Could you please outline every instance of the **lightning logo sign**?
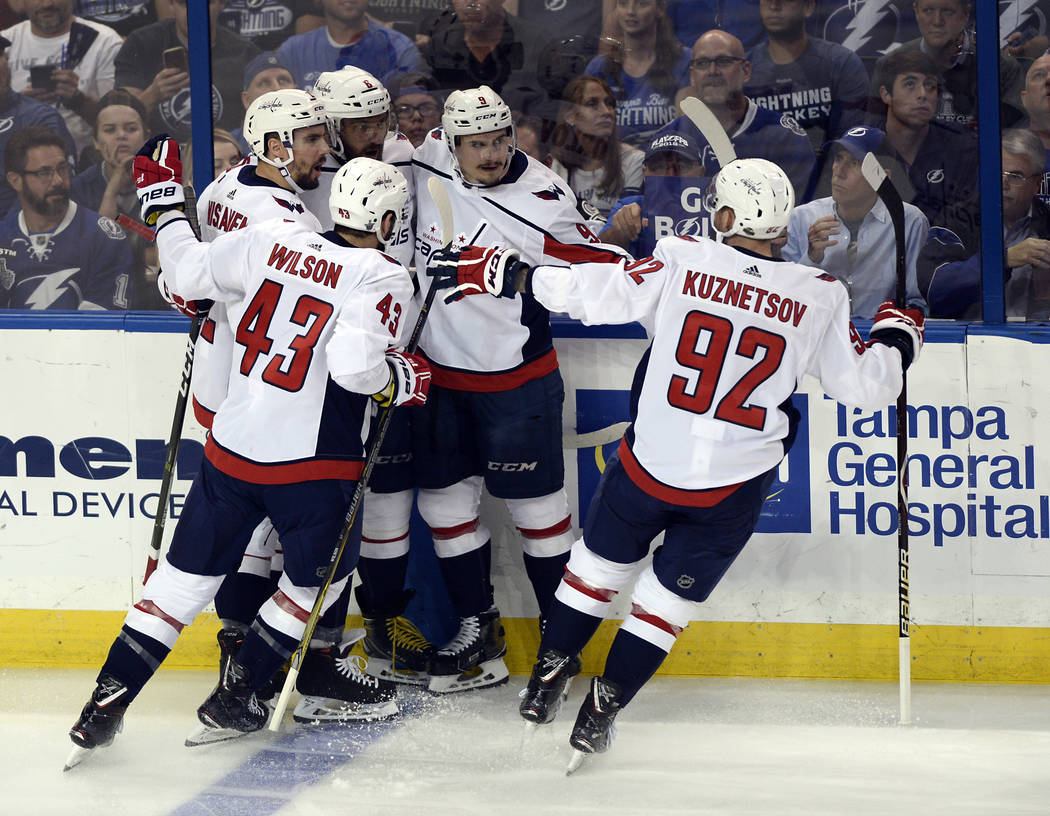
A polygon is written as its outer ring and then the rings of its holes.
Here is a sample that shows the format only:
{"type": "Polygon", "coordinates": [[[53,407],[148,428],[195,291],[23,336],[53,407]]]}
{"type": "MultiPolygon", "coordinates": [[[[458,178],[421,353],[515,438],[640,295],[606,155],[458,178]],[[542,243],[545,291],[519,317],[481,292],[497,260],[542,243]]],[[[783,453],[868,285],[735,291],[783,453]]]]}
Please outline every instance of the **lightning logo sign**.
{"type": "Polygon", "coordinates": [[[830,15],[825,23],[824,38],[839,43],[861,56],[879,56],[885,53],[897,42],[900,11],[897,0],[851,0],[830,15]]]}
{"type": "Polygon", "coordinates": [[[1035,36],[1045,34],[1047,30],[1046,17],[1042,9],[1038,8],[1039,0],[1008,0],[999,4],[1000,14],[999,28],[1002,48],[1010,44],[1006,41],[1014,32],[1031,33],[1035,36]]]}

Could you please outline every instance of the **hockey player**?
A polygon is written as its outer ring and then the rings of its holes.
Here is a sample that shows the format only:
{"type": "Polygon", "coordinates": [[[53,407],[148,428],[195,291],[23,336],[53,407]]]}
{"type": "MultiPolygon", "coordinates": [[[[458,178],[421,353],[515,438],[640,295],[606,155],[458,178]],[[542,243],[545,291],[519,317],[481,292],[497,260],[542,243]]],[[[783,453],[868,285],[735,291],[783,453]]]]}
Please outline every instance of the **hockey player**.
{"type": "MultiPolygon", "coordinates": [[[[427,684],[427,670],[433,647],[403,614],[412,594],[405,591],[409,546],[409,530],[414,488],[409,425],[413,411],[401,410],[392,418],[363,503],[362,549],[357,571],[362,583],[356,594],[367,632],[362,646],[369,658],[368,671],[377,676],[416,685],[427,684]]],[[[319,75],[313,92],[323,102],[328,119],[332,152],[327,158],[316,190],[304,192],[304,202],[323,222],[329,220],[327,200],[333,177],[344,163],[361,156],[382,160],[401,169],[411,185],[413,148],[404,134],[389,130],[391,102],[388,91],[372,74],[352,66],[319,75]]],[[[408,199],[398,235],[392,238],[385,251],[409,267],[413,260],[412,200],[408,199]]],[[[346,620],[350,590],[349,586],[321,624],[339,625],[346,620]]],[[[412,326],[418,311],[413,307],[400,319],[412,326]]]]}
{"type": "Polygon", "coordinates": [[[574,658],[599,627],[615,595],[627,585],[661,531],[665,539],[634,584],[631,612],[616,634],[602,675],[593,679],[570,736],[574,759],[609,748],[614,718],[649,679],[752,534],[776,468],[792,444],[799,417],[789,401],[803,373],[817,377],[830,397],[874,411],[893,401],[902,385],[902,371],[917,357],[923,341],[922,313],[883,303],[865,345],[850,322],[848,293],[836,279],[811,267],[774,259],[771,243],[787,225],[794,202],[791,181],[780,168],[761,158],[730,162],[714,177],[710,207],[719,241],[673,237],[660,240],[652,257],[615,263],[575,263],[568,267],[529,266],[518,261],[515,250],[464,248],[461,253],[436,254],[430,271],[459,284],[453,296],[487,293],[505,298],[520,294],[591,324],[642,321],[653,339],[636,372],[632,392],[632,422],[615,457],[607,465],[552,605],[537,661],[520,705],[521,716],[530,723],[551,723],[559,709],[574,658]]]}
{"type": "MultiPolygon", "coordinates": [[[[489,579],[491,552],[490,534],[478,519],[482,486],[505,503],[523,539],[525,567],[537,600],[541,621],[546,618],[573,540],[565,490],[561,437],[563,389],[546,309],[530,295],[511,301],[476,300],[454,309],[435,301],[419,345],[432,367],[435,399],[412,422],[419,509],[434,538],[440,568],[461,625],[455,637],[436,652],[430,668],[430,690],[447,693],[506,681],[504,636],[489,579]]],[[[620,256],[612,249],[592,245],[598,242],[575,205],[575,195],[555,173],[516,149],[510,109],[489,87],[452,92],[445,105],[441,130],[433,130],[413,155],[416,189],[421,191],[430,175],[448,181],[458,245],[521,246],[523,258],[533,264],[596,258],[608,261],[620,256]]],[[[425,269],[429,256],[441,246],[439,218],[428,195],[417,195],[417,269],[425,269]]]]}
{"type": "MultiPolygon", "coordinates": [[[[331,200],[335,230],[318,234],[295,222],[269,221],[220,237],[210,244],[197,242],[182,213],[181,163],[175,141],[158,137],[146,143],[135,162],[136,183],[145,221],[156,223],[161,262],[172,289],[189,298],[224,301],[237,338],[227,396],[216,414],[202,464],[177,525],[170,550],[143,590],[143,599],[132,608],[101,669],[97,687],[70,733],[76,747],[66,767],[78,763],[87,751],[110,742],[121,725],[124,711],[172,648],[179,633],[204,607],[244,552],[231,544],[240,531],[269,515],[284,544],[285,560],[279,591],[264,604],[236,655],[228,655],[217,687],[197,711],[203,727],[191,744],[230,738],[262,728],[268,716],[255,694],[297,647],[363,462],[362,429],[369,395],[389,405],[424,402],[430,378],[423,360],[388,347],[399,342],[404,327],[392,318],[411,297],[411,282],[403,266],[378,250],[395,232],[408,190],[396,168],[363,158],[344,166],[335,180],[331,200]]],[[[335,600],[357,558],[359,525],[350,540],[329,598],[335,600]]],[[[376,704],[387,703],[376,681],[376,704]]]]}

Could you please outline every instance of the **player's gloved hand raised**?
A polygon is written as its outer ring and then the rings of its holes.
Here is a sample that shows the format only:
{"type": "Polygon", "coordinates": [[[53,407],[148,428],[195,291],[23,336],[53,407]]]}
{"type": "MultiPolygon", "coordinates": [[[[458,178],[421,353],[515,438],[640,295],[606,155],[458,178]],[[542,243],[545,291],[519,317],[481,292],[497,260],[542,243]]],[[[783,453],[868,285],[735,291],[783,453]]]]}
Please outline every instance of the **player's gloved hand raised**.
{"type": "Polygon", "coordinates": [[[904,370],[918,357],[924,341],[924,315],[917,309],[899,309],[893,301],[887,300],[881,304],[876,314],[870,333],[871,343],[877,342],[896,348],[900,351],[904,370]]]}
{"type": "Polygon", "coordinates": [[[133,172],[137,195],[140,202],[143,221],[150,226],[155,226],[160,215],[164,212],[172,210],[184,211],[185,201],[182,183],[182,167],[178,143],[163,133],[148,140],[137,153],[134,160],[133,172]]]}
{"type": "Polygon", "coordinates": [[[427,275],[435,279],[434,285],[440,288],[452,288],[451,292],[445,295],[444,302],[450,303],[468,295],[487,294],[497,297],[515,297],[514,279],[518,271],[528,266],[520,261],[520,252],[509,248],[487,248],[467,245],[458,251],[447,249],[438,250],[431,255],[427,268],[427,275]]]}
{"type": "Polygon", "coordinates": [[[386,361],[391,371],[391,379],[386,388],[371,396],[383,407],[406,405],[421,405],[425,404],[431,381],[431,371],[426,360],[422,357],[397,348],[391,348],[386,351],[386,361]]]}
{"type": "Polygon", "coordinates": [[[158,274],[157,279],[158,287],[162,296],[166,302],[191,319],[198,316],[205,317],[215,301],[209,299],[195,300],[187,300],[175,294],[171,293],[164,279],[164,274],[162,269],[158,274]]]}

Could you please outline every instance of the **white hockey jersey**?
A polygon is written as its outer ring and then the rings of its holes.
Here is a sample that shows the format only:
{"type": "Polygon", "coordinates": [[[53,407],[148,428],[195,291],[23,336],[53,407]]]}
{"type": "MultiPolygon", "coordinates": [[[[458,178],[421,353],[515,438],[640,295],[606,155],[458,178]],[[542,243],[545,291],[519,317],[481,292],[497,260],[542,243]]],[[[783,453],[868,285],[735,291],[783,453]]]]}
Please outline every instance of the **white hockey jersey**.
{"type": "Polygon", "coordinates": [[[632,388],[632,422],[621,446],[621,461],[634,482],[649,494],[673,503],[701,506],[713,503],[710,489],[737,485],[778,465],[793,440],[798,418],[789,401],[803,373],[813,375],[832,398],[869,410],[878,410],[893,402],[903,385],[900,352],[881,343],[866,347],[851,322],[847,291],[835,278],[809,266],[771,259],[709,240],[672,237],[658,241],[653,257],[611,265],[591,263],[535,268],[532,279],[533,296],[552,310],[564,311],[588,324],[642,322],[650,328],[651,345],[639,365],[632,388]]]}
{"type": "MultiPolygon", "coordinates": [[[[598,243],[583,214],[576,209],[576,196],[558,175],[518,150],[503,181],[493,187],[468,187],[454,175],[451,156],[438,129],[433,130],[416,150],[413,158],[417,216],[416,267],[421,286],[428,286],[424,271],[430,254],[442,246],[440,218],[427,191],[427,180],[434,175],[446,185],[451,201],[455,232],[454,249],[470,244],[488,247],[512,247],[521,251],[522,260],[532,264],[561,263],[592,259],[610,262],[624,256],[621,249],[598,243]]],[[[508,390],[557,369],[557,360],[552,343],[548,310],[531,296],[509,299],[471,297],[449,305],[436,297],[423,332],[420,347],[432,365],[432,382],[454,389],[484,392],[508,390]]]]}
{"type": "MultiPolygon", "coordinates": [[[[202,240],[210,242],[222,234],[277,218],[300,222],[307,229],[320,232],[321,224],[307,209],[296,194],[256,174],[258,160],[255,156],[228,170],[207,186],[196,202],[202,240]]],[[[193,410],[198,421],[204,428],[210,428],[215,414],[226,395],[229,372],[229,360],[234,348],[234,338],[223,303],[217,301],[201,327],[201,333],[196,345],[192,378],[193,410]]]]}
{"type": "MultiPolygon", "coordinates": [[[[326,231],[334,227],[329,206],[329,199],[334,175],[343,165],[334,155],[328,154],[320,176],[319,186],[313,190],[305,190],[300,193],[300,198],[320,222],[326,231]]],[[[414,148],[406,136],[399,132],[388,133],[384,142],[381,160],[398,168],[406,178],[410,192],[413,188],[412,175],[412,156],[414,148]]],[[[385,251],[407,267],[412,267],[414,247],[413,217],[415,212],[411,195],[407,201],[398,235],[386,246],[385,251]]]]}
{"type": "Polygon", "coordinates": [[[210,298],[224,303],[237,341],[229,366],[228,394],[216,414],[204,453],[222,472],[252,483],[277,484],[332,478],[358,478],[362,467],[368,396],[384,388],[390,378],[384,350],[400,341],[405,325],[401,317],[413,290],[408,273],[400,263],[376,250],[353,247],[333,233],[318,234],[295,222],[273,220],[224,235],[209,243],[198,242],[182,218],[162,225],[157,235],[161,264],[176,291],[191,299],[210,298]]]}

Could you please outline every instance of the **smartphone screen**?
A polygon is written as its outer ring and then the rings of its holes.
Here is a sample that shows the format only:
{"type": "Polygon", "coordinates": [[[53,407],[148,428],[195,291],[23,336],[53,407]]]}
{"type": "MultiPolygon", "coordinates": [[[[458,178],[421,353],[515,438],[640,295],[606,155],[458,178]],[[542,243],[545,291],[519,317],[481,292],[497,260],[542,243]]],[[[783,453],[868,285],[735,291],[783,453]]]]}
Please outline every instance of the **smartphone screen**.
{"type": "Polygon", "coordinates": [[[184,72],[188,72],[188,58],[186,49],[181,47],[177,47],[168,49],[163,52],[163,64],[165,68],[174,68],[184,72]]]}

